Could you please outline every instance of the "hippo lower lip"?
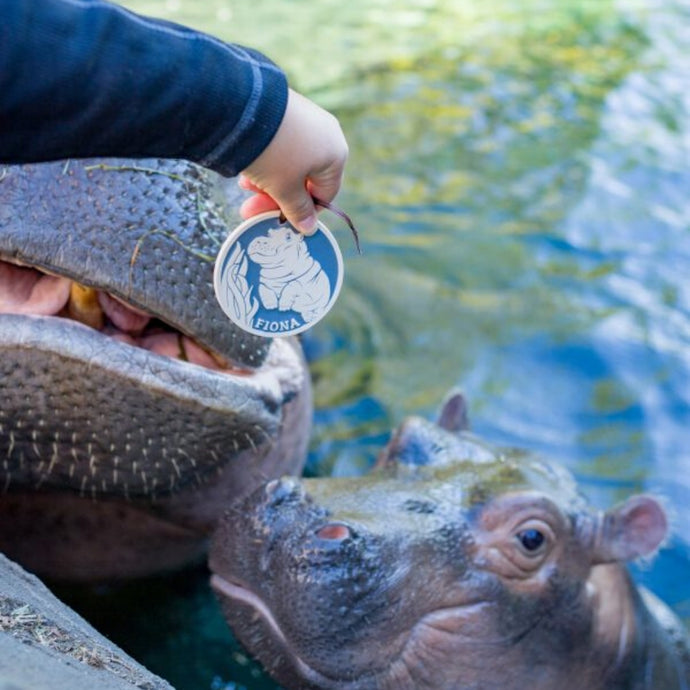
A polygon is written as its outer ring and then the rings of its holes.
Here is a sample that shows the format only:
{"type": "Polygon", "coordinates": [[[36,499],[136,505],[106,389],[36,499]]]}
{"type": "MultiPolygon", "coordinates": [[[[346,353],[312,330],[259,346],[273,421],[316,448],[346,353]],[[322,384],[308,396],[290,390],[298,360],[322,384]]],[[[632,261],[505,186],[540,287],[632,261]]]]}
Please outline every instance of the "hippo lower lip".
{"type": "Polygon", "coordinates": [[[252,590],[245,585],[233,582],[222,577],[214,573],[210,580],[211,587],[220,595],[234,601],[244,603],[251,607],[264,618],[275,635],[285,644],[286,640],[285,636],[270,610],[259,596],[255,594],[252,590]]]}
{"type": "Polygon", "coordinates": [[[232,582],[214,573],[210,581],[211,587],[221,596],[239,604],[246,604],[264,620],[282,648],[288,650],[292,661],[298,668],[303,677],[320,686],[328,687],[328,682],[332,680],[320,673],[304,662],[301,658],[290,646],[282,630],[270,610],[259,596],[246,586],[232,582]]]}
{"type": "Polygon", "coordinates": [[[302,377],[301,364],[293,349],[284,340],[273,343],[267,360],[253,372],[217,366],[210,368],[125,343],[74,321],[51,316],[0,314],[0,354],[7,368],[0,366],[7,389],[6,410],[0,411],[0,423],[14,422],[14,431],[3,437],[4,457],[11,457],[14,447],[28,446],[19,459],[5,464],[0,487],[4,490],[19,485],[58,489],[66,488],[90,495],[115,495],[127,498],[167,494],[204,481],[227,461],[229,453],[263,445],[277,433],[278,421],[275,416],[302,377]],[[49,385],[42,382],[78,380],[89,398],[89,403],[56,393],[49,419],[36,411],[43,407],[49,385]],[[52,428],[48,437],[31,430],[37,423],[41,429],[52,428]],[[168,448],[148,440],[160,433],[168,448]],[[169,428],[159,433],[156,420],[169,428]],[[23,458],[36,455],[34,463],[26,463],[23,458]],[[201,432],[212,438],[202,445],[201,432]],[[21,428],[27,428],[26,437],[20,441],[21,428]]]}

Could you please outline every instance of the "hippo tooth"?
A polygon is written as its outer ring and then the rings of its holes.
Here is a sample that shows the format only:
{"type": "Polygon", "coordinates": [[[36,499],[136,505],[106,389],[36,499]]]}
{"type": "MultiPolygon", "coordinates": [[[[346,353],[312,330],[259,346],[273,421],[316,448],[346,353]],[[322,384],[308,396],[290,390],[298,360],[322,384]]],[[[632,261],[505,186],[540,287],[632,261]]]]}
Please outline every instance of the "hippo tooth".
{"type": "Polygon", "coordinates": [[[70,297],[66,308],[66,312],[69,317],[93,328],[100,331],[105,326],[105,315],[99,303],[97,291],[95,289],[72,282],[70,293],[70,297]]]}

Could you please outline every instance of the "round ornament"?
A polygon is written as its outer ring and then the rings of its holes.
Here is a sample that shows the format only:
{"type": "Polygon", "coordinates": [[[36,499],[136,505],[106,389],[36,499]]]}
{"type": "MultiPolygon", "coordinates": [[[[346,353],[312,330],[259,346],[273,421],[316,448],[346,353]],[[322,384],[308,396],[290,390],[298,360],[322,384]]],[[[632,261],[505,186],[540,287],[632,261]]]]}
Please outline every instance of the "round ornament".
{"type": "Polygon", "coordinates": [[[335,238],[324,224],[319,220],[316,233],[306,237],[287,222],[281,222],[280,211],[257,215],[242,223],[227,237],[217,256],[214,271],[214,290],[221,308],[232,321],[247,332],[268,337],[295,335],[311,327],[327,314],[335,302],[342,286],[343,268],[342,256],[335,238]]]}

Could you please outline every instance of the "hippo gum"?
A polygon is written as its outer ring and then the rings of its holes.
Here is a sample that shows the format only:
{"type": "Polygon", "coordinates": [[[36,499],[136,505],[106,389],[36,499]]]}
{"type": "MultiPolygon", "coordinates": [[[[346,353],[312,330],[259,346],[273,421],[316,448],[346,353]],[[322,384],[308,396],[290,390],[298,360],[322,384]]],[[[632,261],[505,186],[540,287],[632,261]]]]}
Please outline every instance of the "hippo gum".
{"type": "Polygon", "coordinates": [[[212,585],[237,636],[281,684],[291,689],[389,690],[680,690],[690,687],[690,646],[683,626],[662,603],[633,585],[624,562],[652,554],[667,536],[667,518],[655,498],[638,495],[603,513],[592,508],[578,492],[572,477],[562,468],[523,453],[493,449],[460,429],[465,418],[463,398],[453,395],[444,408],[438,426],[417,418],[408,419],[394,435],[371,475],[358,478],[271,481],[230,510],[217,529],[211,552],[212,585]]]}

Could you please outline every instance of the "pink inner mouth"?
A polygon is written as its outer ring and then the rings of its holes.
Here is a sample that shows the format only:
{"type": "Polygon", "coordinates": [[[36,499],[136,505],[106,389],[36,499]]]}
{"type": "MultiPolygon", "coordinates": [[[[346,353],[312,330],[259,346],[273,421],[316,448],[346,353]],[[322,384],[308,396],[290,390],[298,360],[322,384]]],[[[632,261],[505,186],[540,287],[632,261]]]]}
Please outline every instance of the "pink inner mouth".
{"type": "Polygon", "coordinates": [[[128,305],[106,292],[83,286],[68,278],[46,274],[33,268],[0,261],[0,313],[13,314],[55,316],[78,321],[99,331],[103,334],[126,344],[139,347],[161,355],[190,362],[206,368],[235,375],[252,373],[248,370],[236,368],[220,356],[204,348],[191,338],[181,333],[149,314],[128,305]]]}

